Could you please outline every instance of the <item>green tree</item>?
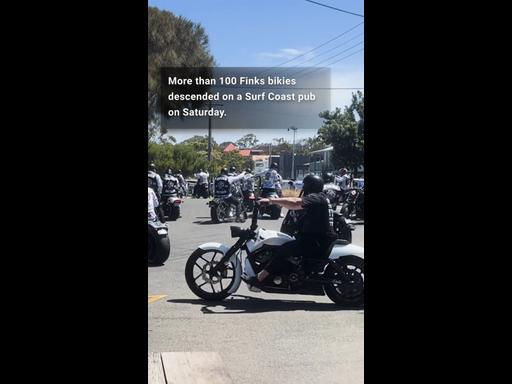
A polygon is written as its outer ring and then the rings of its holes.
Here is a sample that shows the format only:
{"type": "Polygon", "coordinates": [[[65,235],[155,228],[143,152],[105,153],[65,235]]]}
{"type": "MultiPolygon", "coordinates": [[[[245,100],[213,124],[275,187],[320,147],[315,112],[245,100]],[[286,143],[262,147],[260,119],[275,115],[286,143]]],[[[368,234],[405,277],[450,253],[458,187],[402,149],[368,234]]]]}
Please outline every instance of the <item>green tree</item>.
{"type": "MultiPolygon", "coordinates": [[[[200,136],[201,135],[196,135],[192,137],[183,141],[182,144],[188,144],[193,146],[196,151],[207,151],[208,149],[208,135],[200,136]]],[[[219,147],[213,137],[212,138],[212,149],[215,149],[219,147]]]]}
{"type": "Polygon", "coordinates": [[[160,68],[165,67],[209,67],[214,66],[214,60],[209,51],[208,37],[202,26],[182,17],[178,17],[167,11],[160,10],[155,7],[148,7],[148,134],[152,134],[150,126],[152,122],[159,125],[159,106],[160,68]]]}
{"type": "Polygon", "coordinates": [[[241,138],[236,142],[237,146],[241,148],[253,148],[258,142],[258,140],[254,134],[250,133],[251,134],[247,134],[241,138]]]}
{"type": "Polygon", "coordinates": [[[360,91],[352,95],[352,101],[350,105],[345,107],[343,111],[337,107],[334,112],[324,111],[318,115],[325,120],[318,132],[320,138],[328,145],[333,145],[333,162],[336,168],[345,167],[355,169],[363,164],[364,152],[364,138],[355,115],[360,120],[364,119],[364,97],[360,91]]]}

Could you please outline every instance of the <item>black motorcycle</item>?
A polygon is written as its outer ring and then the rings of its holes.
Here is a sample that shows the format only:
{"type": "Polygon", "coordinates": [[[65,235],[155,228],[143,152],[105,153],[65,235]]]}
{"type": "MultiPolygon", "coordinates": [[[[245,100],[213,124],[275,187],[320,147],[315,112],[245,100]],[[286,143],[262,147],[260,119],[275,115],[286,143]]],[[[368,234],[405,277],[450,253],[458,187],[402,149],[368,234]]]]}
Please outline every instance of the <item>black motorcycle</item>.
{"type": "Polygon", "coordinates": [[[163,223],[158,220],[153,221],[148,219],[148,237],[147,241],[148,251],[148,265],[154,266],[158,266],[163,264],[169,258],[170,252],[170,240],[168,234],[168,229],[167,225],[163,223]]]}
{"type": "MultiPolygon", "coordinates": [[[[278,220],[281,216],[282,207],[277,205],[263,205],[260,207],[259,214],[262,216],[266,214],[269,215],[272,220],[278,220]]],[[[260,198],[278,198],[279,196],[277,189],[273,188],[262,188],[260,194],[260,198]]]]}
{"type": "Polygon", "coordinates": [[[340,213],[346,218],[349,219],[355,218],[356,219],[364,219],[364,188],[355,188],[347,191],[345,199],[342,205],[340,213]]]}
{"type": "MultiPolygon", "coordinates": [[[[217,197],[208,202],[210,209],[210,213],[211,219],[213,223],[221,223],[234,220],[236,215],[236,208],[232,201],[231,197],[224,198],[220,197],[217,197]]],[[[232,188],[231,195],[236,197],[238,199],[242,199],[241,208],[240,214],[245,218],[247,218],[247,212],[248,206],[242,193],[239,186],[233,184],[232,188]]]]}
{"type": "Polygon", "coordinates": [[[209,191],[208,184],[198,184],[196,183],[194,187],[193,196],[196,198],[209,198],[209,191]]]}

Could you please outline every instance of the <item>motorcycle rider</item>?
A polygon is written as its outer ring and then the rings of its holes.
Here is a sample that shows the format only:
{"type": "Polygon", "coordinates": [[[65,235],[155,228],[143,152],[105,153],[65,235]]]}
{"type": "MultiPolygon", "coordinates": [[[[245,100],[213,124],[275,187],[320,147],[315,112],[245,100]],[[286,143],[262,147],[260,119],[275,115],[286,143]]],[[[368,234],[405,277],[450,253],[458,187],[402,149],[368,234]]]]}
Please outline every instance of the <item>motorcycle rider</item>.
{"type": "Polygon", "coordinates": [[[152,188],[153,190],[156,194],[158,198],[160,198],[162,193],[163,185],[162,179],[158,173],[156,173],[156,167],[154,163],[151,163],[148,168],[148,187],[152,188]]]}
{"type": "Polygon", "coordinates": [[[233,183],[239,182],[245,178],[245,172],[243,172],[239,175],[235,176],[229,176],[228,170],[225,167],[221,169],[220,175],[215,179],[214,184],[214,190],[215,198],[223,198],[226,202],[235,206],[236,210],[236,222],[243,222],[246,220],[241,217],[241,201],[238,197],[233,194],[233,183]]]}
{"type": "Polygon", "coordinates": [[[242,182],[242,192],[247,193],[253,193],[254,191],[254,175],[252,175],[250,168],[246,168],[245,171],[245,176],[242,182]]]}
{"type": "Polygon", "coordinates": [[[333,187],[329,188],[328,184],[332,184],[336,185],[335,182],[335,176],[331,173],[325,173],[324,171],[322,178],[324,182],[324,186],[326,190],[324,190],[324,192],[328,198],[331,203],[334,204],[334,208],[336,208],[336,206],[343,198],[341,187],[339,192],[337,192],[333,187]]]}
{"type": "Polygon", "coordinates": [[[196,191],[195,194],[198,195],[200,190],[200,187],[204,188],[208,191],[209,191],[208,184],[209,173],[205,172],[201,169],[199,169],[199,172],[195,175],[197,179],[197,182],[195,188],[196,191]]]}
{"type": "Polygon", "coordinates": [[[159,220],[163,223],[165,223],[165,217],[158,198],[156,194],[152,188],[148,186],[148,221],[155,221],[159,220]]]}
{"type": "Polygon", "coordinates": [[[262,193],[265,193],[265,189],[269,189],[276,190],[277,193],[281,198],[282,194],[282,190],[281,185],[282,177],[277,171],[278,166],[277,163],[273,162],[268,170],[264,171],[259,175],[263,175],[262,193]]]}
{"type": "Polygon", "coordinates": [[[231,166],[229,170],[228,176],[237,176],[237,170],[235,166],[231,166]]]}
{"type": "Polygon", "coordinates": [[[178,179],[174,176],[172,175],[172,171],[173,170],[169,169],[168,170],[164,176],[162,192],[162,200],[166,197],[168,197],[174,193],[175,192],[177,192],[177,188],[179,183],[178,179]]]}
{"type": "Polygon", "coordinates": [[[186,180],[185,180],[181,170],[182,169],[178,170],[176,175],[175,176],[178,180],[180,189],[181,189],[184,196],[186,196],[188,192],[188,186],[186,180]]]}
{"type": "MultiPolygon", "coordinates": [[[[248,201],[250,196],[255,193],[254,192],[254,177],[251,172],[252,171],[248,168],[245,169],[245,174],[244,178],[241,183],[241,189],[244,201],[248,201]]],[[[251,203],[250,207],[254,206],[251,203]]]]}
{"type": "Polygon", "coordinates": [[[347,169],[342,167],[339,171],[339,176],[336,177],[336,182],[340,187],[342,189],[343,193],[347,191],[350,187],[350,183],[351,179],[347,169]]]}
{"type": "Polygon", "coordinates": [[[310,174],[305,177],[303,181],[303,197],[292,197],[268,198],[260,199],[260,204],[276,204],[291,210],[302,210],[299,221],[298,232],[293,240],[282,245],[275,256],[266,267],[255,276],[247,280],[248,283],[257,287],[261,286],[262,282],[271,274],[279,273],[287,262],[286,258],[290,256],[296,256],[317,257],[325,254],[326,250],[336,238],[333,226],[333,213],[328,200],[322,192],[324,183],[322,179],[318,176],[310,174]]]}

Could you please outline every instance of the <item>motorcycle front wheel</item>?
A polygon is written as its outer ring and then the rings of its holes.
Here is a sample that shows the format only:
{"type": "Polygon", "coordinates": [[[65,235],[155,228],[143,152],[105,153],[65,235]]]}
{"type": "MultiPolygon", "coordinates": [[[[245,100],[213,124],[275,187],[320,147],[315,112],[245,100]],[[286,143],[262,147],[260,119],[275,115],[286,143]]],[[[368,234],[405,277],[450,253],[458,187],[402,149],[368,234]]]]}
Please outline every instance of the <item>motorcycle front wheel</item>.
{"type": "Polygon", "coordinates": [[[215,250],[204,250],[199,248],[191,254],[187,262],[185,269],[185,276],[187,284],[191,291],[197,296],[205,300],[214,301],[222,300],[230,295],[229,291],[235,282],[235,266],[229,261],[226,268],[214,274],[210,274],[211,269],[215,267],[223,256],[222,252],[215,250]]]}

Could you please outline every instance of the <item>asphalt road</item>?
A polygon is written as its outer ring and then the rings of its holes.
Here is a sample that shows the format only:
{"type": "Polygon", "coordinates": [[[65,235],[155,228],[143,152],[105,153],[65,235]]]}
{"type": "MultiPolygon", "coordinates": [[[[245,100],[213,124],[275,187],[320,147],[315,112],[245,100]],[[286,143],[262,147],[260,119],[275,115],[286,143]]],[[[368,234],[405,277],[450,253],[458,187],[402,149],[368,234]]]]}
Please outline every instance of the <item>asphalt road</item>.
{"type": "MultiPolygon", "coordinates": [[[[148,352],[211,351],[219,353],[229,373],[236,384],[314,383],[333,384],[363,384],[364,310],[344,310],[337,307],[325,296],[281,295],[250,292],[243,282],[237,293],[220,304],[211,304],[196,297],[189,289],[185,281],[184,272],[186,260],[199,244],[212,241],[234,244],[234,239],[230,238],[229,226],[234,224],[211,224],[206,200],[187,199],[182,208],[182,217],[175,222],[168,222],[171,239],[171,256],[164,266],[148,268],[148,295],[156,295],[148,306],[148,352]]],[[[353,234],[353,243],[364,247],[364,225],[358,225],[353,234]]],[[[268,229],[279,229],[282,219],[276,221],[260,220],[259,225],[268,229]]],[[[250,226],[248,221],[242,226],[250,226]]]]}

